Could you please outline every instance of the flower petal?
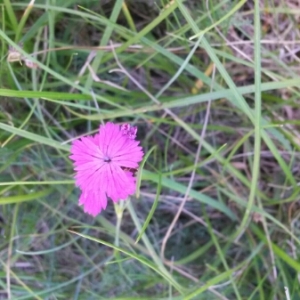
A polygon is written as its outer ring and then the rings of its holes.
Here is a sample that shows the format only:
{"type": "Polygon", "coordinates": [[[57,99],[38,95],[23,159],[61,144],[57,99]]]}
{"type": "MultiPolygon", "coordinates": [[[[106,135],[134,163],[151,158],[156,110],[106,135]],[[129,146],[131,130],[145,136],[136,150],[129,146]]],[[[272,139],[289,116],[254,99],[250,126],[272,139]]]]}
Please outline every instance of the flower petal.
{"type": "Polygon", "coordinates": [[[115,202],[116,202],[122,199],[127,199],[129,195],[131,195],[135,193],[136,187],[136,181],[131,172],[127,172],[121,169],[118,165],[112,163],[109,165],[110,169],[108,173],[107,171],[107,179],[108,177],[106,192],[109,197],[115,202]]]}
{"type": "Polygon", "coordinates": [[[79,199],[79,205],[83,205],[84,209],[84,213],[85,212],[95,217],[97,215],[103,210],[101,209],[106,209],[107,203],[107,196],[102,192],[87,191],[83,191],[79,199]]]}

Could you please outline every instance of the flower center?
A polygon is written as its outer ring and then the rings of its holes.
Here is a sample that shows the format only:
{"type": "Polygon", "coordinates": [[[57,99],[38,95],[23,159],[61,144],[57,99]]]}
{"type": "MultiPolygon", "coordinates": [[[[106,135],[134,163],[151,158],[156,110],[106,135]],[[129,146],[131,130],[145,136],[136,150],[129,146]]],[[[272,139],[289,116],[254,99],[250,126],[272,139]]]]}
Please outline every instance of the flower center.
{"type": "Polygon", "coordinates": [[[110,158],[107,156],[104,157],[104,162],[110,163],[111,162],[111,158],[110,158]]]}

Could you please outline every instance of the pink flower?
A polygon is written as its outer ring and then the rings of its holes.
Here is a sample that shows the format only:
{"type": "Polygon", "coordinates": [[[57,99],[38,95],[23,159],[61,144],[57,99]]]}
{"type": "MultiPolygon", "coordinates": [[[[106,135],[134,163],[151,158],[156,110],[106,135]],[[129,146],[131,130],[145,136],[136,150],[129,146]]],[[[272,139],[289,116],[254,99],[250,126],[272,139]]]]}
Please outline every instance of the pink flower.
{"type": "Polygon", "coordinates": [[[81,190],[81,195],[79,199],[79,205],[83,205],[85,212],[94,216],[100,213],[102,209],[105,209],[107,205],[107,197],[111,198],[115,202],[125,199],[130,195],[134,194],[136,189],[136,181],[134,177],[134,172],[143,157],[143,153],[142,149],[139,145],[139,141],[135,141],[137,128],[127,124],[120,126],[109,122],[104,125],[101,125],[97,134],[93,136],[88,136],[74,141],[71,147],[71,153],[70,157],[74,162],[74,168],[76,172],[75,178],[76,184],[81,190]]]}

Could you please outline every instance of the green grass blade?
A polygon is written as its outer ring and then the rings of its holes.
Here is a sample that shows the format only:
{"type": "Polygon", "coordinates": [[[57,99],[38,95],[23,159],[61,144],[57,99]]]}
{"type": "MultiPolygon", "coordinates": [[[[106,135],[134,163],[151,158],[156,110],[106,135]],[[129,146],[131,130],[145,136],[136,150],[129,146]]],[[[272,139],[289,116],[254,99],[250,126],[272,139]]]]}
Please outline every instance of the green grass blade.
{"type": "Polygon", "coordinates": [[[255,0],[255,4],[254,25],[255,29],[254,34],[255,47],[254,51],[255,61],[255,112],[254,119],[255,117],[254,130],[254,158],[252,170],[252,178],[251,182],[250,193],[246,210],[240,225],[235,236],[239,236],[241,232],[245,230],[251,214],[257,191],[259,179],[260,169],[261,145],[261,86],[261,55],[260,38],[261,40],[260,12],[259,1],[255,0]]]}
{"type": "Polygon", "coordinates": [[[147,217],[139,234],[136,240],[136,243],[138,243],[148,226],[154,214],[158,204],[161,191],[162,186],[161,184],[161,180],[162,176],[160,173],[158,176],[158,182],[156,196],[152,206],[147,217]]]}

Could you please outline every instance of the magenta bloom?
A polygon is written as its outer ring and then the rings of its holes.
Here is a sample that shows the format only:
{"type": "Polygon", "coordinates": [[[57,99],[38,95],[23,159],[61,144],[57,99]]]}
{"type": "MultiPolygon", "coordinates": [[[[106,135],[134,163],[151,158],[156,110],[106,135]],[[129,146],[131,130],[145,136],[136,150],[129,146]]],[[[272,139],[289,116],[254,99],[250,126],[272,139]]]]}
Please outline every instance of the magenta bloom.
{"type": "Polygon", "coordinates": [[[134,194],[136,189],[136,181],[134,177],[134,169],[138,168],[138,163],[143,159],[143,153],[142,149],[139,145],[139,141],[135,141],[137,129],[127,124],[120,126],[109,122],[104,125],[101,125],[97,134],[93,136],[88,136],[74,141],[71,147],[71,153],[70,157],[74,162],[74,168],[77,173],[75,176],[76,184],[81,190],[81,195],[79,199],[79,204],[84,206],[84,211],[89,214],[95,216],[101,212],[101,210],[106,208],[108,197],[117,202],[122,199],[126,199],[130,195],[134,194]]]}

